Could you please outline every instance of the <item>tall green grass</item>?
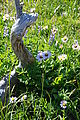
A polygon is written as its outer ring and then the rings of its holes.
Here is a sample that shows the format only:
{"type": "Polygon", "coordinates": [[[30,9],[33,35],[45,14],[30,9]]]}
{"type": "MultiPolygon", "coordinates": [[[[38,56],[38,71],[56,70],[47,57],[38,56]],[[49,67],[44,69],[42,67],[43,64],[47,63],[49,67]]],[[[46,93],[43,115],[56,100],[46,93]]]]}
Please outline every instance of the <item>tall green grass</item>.
{"type": "MultiPolygon", "coordinates": [[[[38,1],[28,0],[29,1],[24,0],[24,4],[23,11],[29,13],[31,8],[35,8],[35,12],[39,13],[38,14],[38,18],[35,24],[28,28],[28,33],[27,31],[26,37],[27,38],[23,37],[24,43],[33,55],[34,55],[35,59],[38,53],[38,51],[47,51],[47,50],[51,52],[51,57],[45,61],[39,62],[36,59],[36,64],[33,68],[33,72],[29,67],[29,70],[23,69],[24,68],[18,69],[17,70],[18,74],[19,73],[18,77],[20,81],[26,84],[26,92],[23,93],[27,95],[27,99],[22,102],[21,103],[21,98],[24,94],[20,91],[20,85],[19,87],[19,97],[17,92],[17,96],[13,94],[14,96],[18,97],[17,101],[13,104],[9,102],[8,103],[8,104],[4,106],[3,107],[1,101],[0,104],[0,108],[1,110],[0,115],[0,119],[3,120],[63,120],[79,120],[80,118],[80,48],[78,49],[73,49],[72,46],[74,44],[74,40],[77,40],[80,47],[80,1],[78,0],[36,0],[38,1]],[[51,33],[51,30],[54,26],[57,30],[57,31],[55,35],[54,40],[52,45],[49,45],[49,41],[51,33]],[[60,61],[57,57],[62,54],[66,54],[67,55],[67,59],[60,61]],[[67,102],[66,107],[65,109],[60,106],[60,104],[62,100],[68,101],[67,102]],[[66,35],[68,37],[68,41],[66,43],[62,42],[62,38],[66,35]],[[60,48],[61,44],[64,47],[60,48]],[[46,26],[49,28],[45,29],[45,27],[46,26]]],[[[0,2],[0,7],[1,5],[0,12],[0,79],[12,70],[14,65],[15,67],[18,63],[18,60],[13,52],[10,41],[10,34],[11,28],[14,22],[15,22],[13,18],[10,18],[16,16],[14,1],[11,1],[7,0],[2,2],[0,2]],[[9,33],[8,31],[9,36],[3,36],[5,27],[6,25],[9,31],[9,33]],[[3,17],[7,12],[9,15],[9,19],[4,21],[3,17]]],[[[11,92],[10,94],[10,98],[12,96],[11,92]]]]}

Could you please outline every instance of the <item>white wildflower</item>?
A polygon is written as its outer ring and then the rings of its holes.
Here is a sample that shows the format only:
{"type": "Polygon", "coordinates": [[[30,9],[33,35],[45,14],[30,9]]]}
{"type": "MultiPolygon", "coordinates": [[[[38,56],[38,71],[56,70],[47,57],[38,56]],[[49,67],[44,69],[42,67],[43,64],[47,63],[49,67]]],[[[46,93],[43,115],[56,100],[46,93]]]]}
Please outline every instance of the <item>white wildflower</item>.
{"type": "Polygon", "coordinates": [[[62,54],[58,56],[58,59],[61,61],[65,61],[63,60],[67,59],[67,55],[66,54],[62,54]]]}
{"type": "Polygon", "coordinates": [[[31,13],[35,12],[35,8],[31,8],[30,11],[31,13]]]}
{"type": "Polygon", "coordinates": [[[21,97],[21,101],[25,101],[23,100],[27,99],[27,95],[25,95],[21,97]]]}
{"type": "Polygon", "coordinates": [[[62,100],[60,103],[60,105],[64,110],[67,106],[65,105],[67,105],[67,101],[66,100],[62,100]]]}
{"type": "Polygon", "coordinates": [[[17,97],[12,97],[14,96],[10,97],[10,103],[15,103],[17,101],[17,97]]]}
{"type": "Polygon", "coordinates": [[[9,14],[5,14],[3,17],[3,21],[10,19],[9,18],[9,14]]]}
{"type": "Polygon", "coordinates": [[[63,47],[62,43],[59,47],[61,50],[63,47]]]}
{"type": "Polygon", "coordinates": [[[51,30],[52,34],[53,35],[57,33],[58,29],[57,30],[54,26],[51,30]]]}
{"type": "Polygon", "coordinates": [[[66,36],[65,35],[62,39],[62,42],[66,43],[68,41],[68,37],[66,36]]]}
{"type": "Polygon", "coordinates": [[[43,59],[43,53],[44,52],[40,51],[37,56],[36,58],[38,61],[42,61],[43,59]]]}
{"type": "Polygon", "coordinates": [[[36,58],[39,62],[40,61],[48,59],[51,55],[52,54],[48,51],[43,51],[45,52],[40,51],[37,56],[36,58]]]}
{"type": "Polygon", "coordinates": [[[50,58],[51,54],[49,51],[44,51],[43,54],[44,54],[43,57],[44,55],[43,59],[45,60],[49,58],[50,58]]]}

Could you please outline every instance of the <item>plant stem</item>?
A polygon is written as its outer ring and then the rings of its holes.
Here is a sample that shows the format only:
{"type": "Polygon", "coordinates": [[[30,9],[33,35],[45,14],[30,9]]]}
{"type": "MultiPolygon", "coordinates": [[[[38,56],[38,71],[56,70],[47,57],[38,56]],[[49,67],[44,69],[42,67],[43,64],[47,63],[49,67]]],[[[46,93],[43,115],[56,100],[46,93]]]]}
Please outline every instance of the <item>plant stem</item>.
{"type": "Polygon", "coordinates": [[[43,92],[44,84],[44,73],[42,73],[42,95],[40,96],[43,96],[43,92]]]}
{"type": "Polygon", "coordinates": [[[63,120],[65,120],[65,110],[63,110],[63,120]]]}

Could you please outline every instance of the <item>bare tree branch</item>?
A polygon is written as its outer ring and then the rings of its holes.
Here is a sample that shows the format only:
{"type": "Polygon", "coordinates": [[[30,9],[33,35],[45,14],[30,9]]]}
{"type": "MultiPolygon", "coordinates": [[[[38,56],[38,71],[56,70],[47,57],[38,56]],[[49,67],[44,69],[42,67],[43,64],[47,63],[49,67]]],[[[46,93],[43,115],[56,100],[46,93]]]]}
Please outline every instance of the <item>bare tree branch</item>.
{"type": "Polygon", "coordinates": [[[22,6],[20,4],[20,0],[15,0],[15,4],[17,13],[17,18],[19,18],[22,14],[22,6]]]}

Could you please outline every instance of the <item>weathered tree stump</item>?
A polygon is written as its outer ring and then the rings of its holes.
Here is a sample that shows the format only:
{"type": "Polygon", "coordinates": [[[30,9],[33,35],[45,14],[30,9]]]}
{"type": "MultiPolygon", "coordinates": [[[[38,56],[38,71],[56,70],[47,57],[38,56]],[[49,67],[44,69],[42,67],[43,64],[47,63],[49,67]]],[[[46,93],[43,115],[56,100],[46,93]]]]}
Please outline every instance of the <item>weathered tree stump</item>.
{"type": "Polygon", "coordinates": [[[10,79],[10,88],[12,88],[12,87],[20,82],[18,79],[18,73],[16,73],[16,68],[21,67],[22,64],[22,67],[27,67],[29,65],[33,64],[34,62],[35,61],[33,56],[24,45],[22,39],[23,36],[27,28],[35,22],[38,16],[38,14],[27,14],[22,12],[22,5],[20,5],[20,1],[19,0],[15,0],[15,2],[17,14],[16,20],[11,29],[11,37],[10,37],[12,48],[16,56],[18,57],[19,61],[21,61],[21,65],[18,66],[14,68],[15,69],[11,72],[10,77],[8,73],[0,82],[0,94],[2,102],[2,103],[7,102],[8,100],[9,94],[8,96],[9,88],[9,77],[10,79]],[[6,95],[6,102],[5,100],[5,94],[6,95]]]}

